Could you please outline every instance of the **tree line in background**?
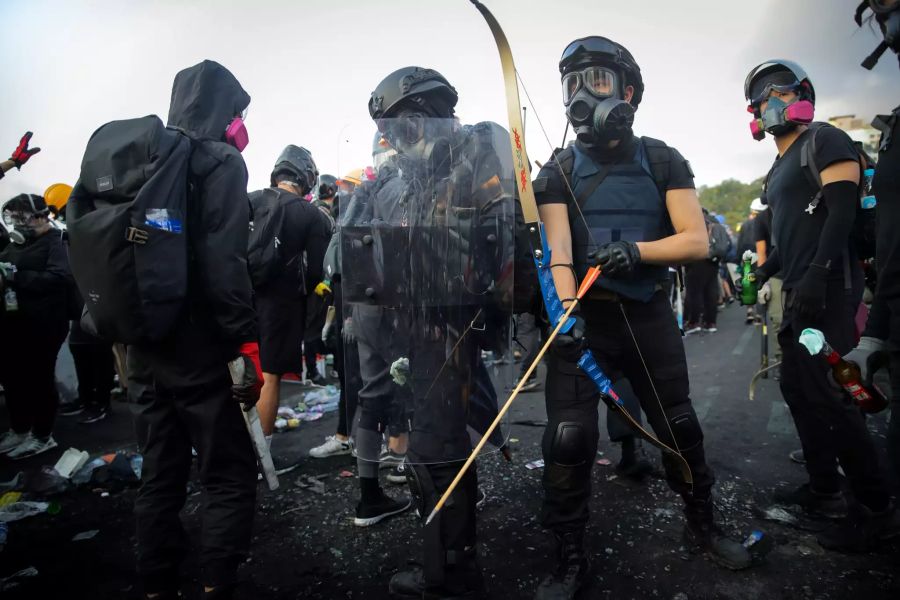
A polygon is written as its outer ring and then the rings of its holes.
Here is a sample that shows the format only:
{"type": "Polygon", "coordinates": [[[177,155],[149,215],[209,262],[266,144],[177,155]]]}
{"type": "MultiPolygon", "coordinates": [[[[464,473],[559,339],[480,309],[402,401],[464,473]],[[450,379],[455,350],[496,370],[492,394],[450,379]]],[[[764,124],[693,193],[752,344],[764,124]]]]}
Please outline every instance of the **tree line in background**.
{"type": "Polygon", "coordinates": [[[701,204],[711,212],[724,215],[727,223],[736,232],[737,226],[748,218],[750,203],[761,194],[764,177],[761,177],[749,183],[744,183],[735,179],[727,179],[714,186],[699,186],[698,191],[701,204]]]}

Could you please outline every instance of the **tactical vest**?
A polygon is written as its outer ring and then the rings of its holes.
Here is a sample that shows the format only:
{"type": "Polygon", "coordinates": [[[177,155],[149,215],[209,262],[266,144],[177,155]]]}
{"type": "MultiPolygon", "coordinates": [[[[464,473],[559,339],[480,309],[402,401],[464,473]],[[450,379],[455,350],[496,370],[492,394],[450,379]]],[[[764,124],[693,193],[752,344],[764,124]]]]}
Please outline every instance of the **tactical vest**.
{"type": "MultiPolygon", "coordinates": [[[[576,145],[572,146],[574,157],[571,180],[574,195],[578,200],[581,212],[570,204],[569,215],[572,232],[573,262],[579,280],[585,276],[590,265],[589,255],[606,243],[623,240],[635,242],[660,240],[672,234],[673,230],[663,195],[653,176],[645,145],[643,142],[636,144],[634,159],[609,166],[606,176],[588,197],[583,197],[593,178],[604,168],[576,145]]],[[[639,264],[632,275],[612,280],[601,275],[595,285],[628,298],[644,302],[649,301],[661,283],[668,279],[668,267],[659,265],[639,264]]]]}

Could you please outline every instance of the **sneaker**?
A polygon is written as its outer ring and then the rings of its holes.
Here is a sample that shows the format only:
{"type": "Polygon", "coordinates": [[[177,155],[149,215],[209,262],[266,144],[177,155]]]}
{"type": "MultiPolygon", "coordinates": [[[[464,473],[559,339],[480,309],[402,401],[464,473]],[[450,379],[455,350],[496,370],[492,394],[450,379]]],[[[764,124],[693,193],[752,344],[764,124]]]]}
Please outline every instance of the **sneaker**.
{"type": "Polygon", "coordinates": [[[347,455],[352,453],[352,449],[349,440],[345,441],[337,439],[336,436],[327,436],[324,443],[309,450],[309,456],[313,458],[325,458],[333,456],[347,455]]]}
{"type": "Polygon", "coordinates": [[[106,406],[94,409],[89,409],[87,413],[83,418],[79,419],[79,424],[92,424],[103,420],[107,418],[109,414],[109,410],[106,406]]]}
{"type": "Polygon", "coordinates": [[[9,452],[7,456],[13,460],[17,460],[31,457],[56,448],[57,444],[53,438],[52,435],[42,439],[36,437],[29,433],[27,438],[17,447],[9,452]]]}
{"type": "Polygon", "coordinates": [[[801,465],[806,464],[805,456],[802,449],[796,449],[798,450],[790,451],[789,456],[790,460],[796,463],[801,465]]]}
{"type": "Polygon", "coordinates": [[[687,323],[684,327],[684,334],[685,336],[700,332],[702,330],[701,326],[697,323],[687,323]]]}
{"type": "Polygon", "coordinates": [[[382,493],[381,497],[377,502],[371,503],[364,503],[361,501],[357,504],[356,515],[354,519],[354,525],[361,527],[366,527],[377,524],[383,520],[408,510],[412,505],[412,501],[410,497],[405,497],[401,500],[396,500],[382,493]]]}
{"type": "Polygon", "coordinates": [[[80,414],[85,410],[84,404],[79,400],[72,401],[64,402],[59,405],[58,414],[61,416],[72,416],[80,414]]]}
{"type": "Polygon", "coordinates": [[[847,515],[847,503],[841,492],[827,493],[822,493],[811,490],[810,484],[806,483],[793,490],[776,490],[772,498],[775,503],[790,506],[798,506],[811,516],[820,518],[833,519],[841,519],[847,515]]]}
{"type": "Polygon", "coordinates": [[[829,527],[817,535],[817,541],[825,549],[847,552],[867,552],[880,541],[886,541],[900,536],[900,512],[896,511],[896,507],[892,501],[885,510],[876,513],[860,503],[855,505],[853,509],[845,518],[829,527]]]}
{"type": "Polygon", "coordinates": [[[308,383],[314,386],[320,387],[324,387],[328,385],[328,380],[321,375],[317,373],[314,377],[308,380],[308,383]]]}
{"type": "Polygon", "coordinates": [[[715,324],[709,323],[703,326],[702,330],[705,332],[709,333],[713,333],[717,332],[717,328],[715,324]]]}
{"type": "MultiPolygon", "coordinates": [[[[520,393],[524,393],[536,390],[540,387],[540,383],[536,376],[532,375],[522,386],[520,393]]],[[[514,391],[519,382],[521,375],[519,375],[515,382],[509,385],[505,386],[504,391],[508,394],[514,391]]]]}
{"type": "Polygon", "coordinates": [[[9,430],[0,437],[0,455],[6,454],[17,448],[19,446],[29,437],[29,433],[17,433],[11,430],[9,430]]]}
{"type": "Polygon", "coordinates": [[[391,483],[400,485],[407,483],[407,472],[405,463],[401,463],[390,469],[386,476],[386,480],[391,483]]]}
{"type": "Polygon", "coordinates": [[[378,460],[379,464],[379,470],[389,469],[393,469],[400,465],[405,461],[405,454],[398,454],[391,450],[385,449],[379,456],[378,460]]]}
{"type": "Polygon", "coordinates": [[[520,392],[528,392],[537,390],[540,386],[540,383],[536,376],[531,376],[522,386],[520,392]]]}

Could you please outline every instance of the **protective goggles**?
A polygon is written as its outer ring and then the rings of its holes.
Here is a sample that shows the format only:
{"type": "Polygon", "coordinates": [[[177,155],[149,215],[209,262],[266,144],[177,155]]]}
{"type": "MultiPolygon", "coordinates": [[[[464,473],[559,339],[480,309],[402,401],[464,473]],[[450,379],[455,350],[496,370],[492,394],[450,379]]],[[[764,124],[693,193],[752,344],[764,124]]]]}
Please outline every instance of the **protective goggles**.
{"type": "Polygon", "coordinates": [[[398,143],[402,145],[412,145],[420,141],[425,135],[425,124],[427,119],[426,115],[419,113],[402,113],[396,117],[376,120],[376,124],[379,130],[390,145],[396,147],[398,143]]]}
{"type": "Polygon", "coordinates": [[[615,95],[617,78],[614,72],[608,68],[597,66],[591,66],[580,71],[576,71],[565,74],[562,79],[563,102],[567,107],[582,86],[592,95],[600,99],[604,99],[615,95]]]}
{"type": "Polygon", "coordinates": [[[753,107],[759,106],[760,104],[768,99],[773,91],[781,93],[786,93],[797,92],[802,85],[798,82],[787,84],[783,84],[769,83],[764,86],[755,97],[750,100],[750,106],[753,107]]]}
{"type": "Polygon", "coordinates": [[[22,228],[32,225],[38,215],[34,212],[30,212],[17,210],[2,210],[2,219],[7,226],[14,228],[22,228]]]}

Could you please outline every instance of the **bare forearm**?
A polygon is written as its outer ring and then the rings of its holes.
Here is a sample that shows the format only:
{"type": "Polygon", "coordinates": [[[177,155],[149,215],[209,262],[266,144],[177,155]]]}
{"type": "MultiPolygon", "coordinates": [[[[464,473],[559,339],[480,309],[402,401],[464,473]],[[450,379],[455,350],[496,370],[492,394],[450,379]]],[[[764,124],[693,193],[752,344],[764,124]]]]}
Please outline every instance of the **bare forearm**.
{"type": "Polygon", "coordinates": [[[709,244],[705,230],[695,231],[690,230],[681,232],[660,240],[645,242],[637,242],[641,257],[641,262],[645,263],[665,265],[680,264],[708,258],[709,244]]]}
{"type": "Polygon", "coordinates": [[[4,173],[10,170],[15,167],[15,163],[11,160],[6,160],[2,162],[0,162],[0,170],[4,173]]]}
{"type": "Polygon", "coordinates": [[[762,266],[767,260],[766,242],[761,240],[756,242],[757,262],[757,266],[762,266]]]}

